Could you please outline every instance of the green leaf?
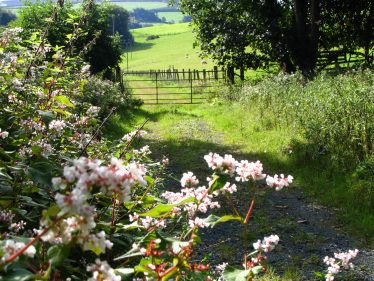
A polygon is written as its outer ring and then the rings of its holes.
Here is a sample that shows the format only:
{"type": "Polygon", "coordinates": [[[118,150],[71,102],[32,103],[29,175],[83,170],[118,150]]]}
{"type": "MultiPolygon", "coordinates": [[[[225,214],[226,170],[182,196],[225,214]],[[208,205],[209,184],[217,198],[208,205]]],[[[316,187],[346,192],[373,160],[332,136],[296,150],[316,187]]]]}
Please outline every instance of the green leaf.
{"type": "Polygon", "coordinates": [[[49,261],[53,267],[57,267],[63,263],[69,255],[70,251],[70,248],[65,245],[54,245],[48,250],[47,254],[49,261]]]}
{"type": "Polygon", "coordinates": [[[138,215],[141,216],[147,216],[151,217],[156,218],[162,217],[169,213],[173,208],[184,204],[192,202],[196,203],[198,201],[193,197],[189,197],[176,204],[158,204],[157,206],[150,210],[144,213],[138,215]]]}
{"type": "Polygon", "coordinates": [[[45,111],[39,110],[38,112],[39,114],[42,118],[44,122],[48,122],[54,119],[55,117],[54,113],[50,111],[45,111]]]}
{"type": "Polygon", "coordinates": [[[45,158],[41,157],[40,156],[37,160],[30,164],[30,166],[28,170],[28,174],[33,181],[40,184],[47,186],[50,186],[53,175],[53,172],[58,172],[57,168],[54,163],[45,158]]]}
{"type": "Polygon", "coordinates": [[[118,257],[114,258],[114,261],[116,261],[128,258],[137,256],[141,256],[143,255],[140,251],[136,250],[131,250],[129,251],[123,255],[122,255],[118,257]]]}
{"type": "Polygon", "coordinates": [[[0,281],[25,281],[32,280],[34,276],[34,274],[27,270],[22,268],[16,268],[12,270],[5,275],[4,276],[0,276],[0,281]]]}
{"type": "Polygon", "coordinates": [[[115,272],[121,276],[122,277],[126,277],[126,276],[134,274],[135,272],[134,268],[119,268],[115,269],[115,272]]]}
{"type": "Polygon", "coordinates": [[[75,107],[71,102],[68,97],[67,97],[63,95],[59,96],[55,96],[54,99],[59,102],[59,103],[73,108],[75,107]]]}
{"type": "Polygon", "coordinates": [[[252,268],[251,267],[251,271],[253,272],[253,274],[257,275],[261,273],[263,269],[264,268],[260,265],[256,266],[252,268]]]}
{"type": "Polygon", "coordinates": [[[60,209],[57,205],[53,205],[48,208],[48,209],[43,211],[43,216],[44,218],[48,218],[55,217],[58,213],[60,210],[60,209]]]}
{"type": "Polygon", "coordinates": [[[215,191],[221,189],[225,185],[227,181],[226,180],[223,176],[219,176],[215,175],[213,177],[213,181],[214,181],[210,188],[209,193],[210,194],[211,194],[215,191]]]}
{"type": "Polygon", "coordinates": [[[246,278],[250,273],[252,271],[248,270],[243,270],[228,266],[227,266],[224,271],[223,274],[224,280],[227,281],[246,281],[246,278]]]}
{"type": "Polygon", "coordinates": [[[241,222],[243,222],[243,218],[239,216],[227,215],[220,217],[213,214],[210,214],[204,221],[210,225],[208,226],[214,227],[216,224],[226,222],[232,220],[237,220],[241,222]]]}
{"type": "Polygon", "coordinates": [[[314,275],[319,278],[323,279],[325,276],[323,273],[319,272],[314,272],[314,275]]]}

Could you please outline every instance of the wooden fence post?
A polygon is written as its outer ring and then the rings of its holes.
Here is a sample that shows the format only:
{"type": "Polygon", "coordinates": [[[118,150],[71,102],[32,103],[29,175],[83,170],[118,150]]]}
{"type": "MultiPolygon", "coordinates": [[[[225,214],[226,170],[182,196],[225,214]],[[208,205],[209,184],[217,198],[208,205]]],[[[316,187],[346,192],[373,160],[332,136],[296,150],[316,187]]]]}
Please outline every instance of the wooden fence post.
{"type": "Polygon", "coordinates": [[[214,66],[214,79],[217,80],[218,80],[218,67],[216,66],[214,66]]]}
{"type": "Polygon", "coordinates": [[[244,81],[244,77],[245,71],[244,70],[244,66],[241,66],[240,69],[240,80],[243,81],[244,81]]]}
{"type": "Polygon", "coordinates": [[[159,102],[158,93],[158,75],[156,71],[155,81],[156,83],[156,104],[160,103],[159,102]]]}
{"type": "Polygon", "coordinates": [[[190,84],[190,92],[191,90],[190,98],[190,102],[192,105],[193,101],[193,84],[192,80],[193,82],[192,77],[191,75],[190,84]]]}

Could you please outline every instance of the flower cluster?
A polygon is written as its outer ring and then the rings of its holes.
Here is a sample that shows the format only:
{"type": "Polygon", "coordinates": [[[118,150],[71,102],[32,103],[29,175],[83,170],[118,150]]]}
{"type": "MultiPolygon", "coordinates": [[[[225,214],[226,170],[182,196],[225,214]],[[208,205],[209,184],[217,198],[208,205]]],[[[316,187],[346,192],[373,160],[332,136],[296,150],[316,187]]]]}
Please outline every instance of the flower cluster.
{"type": "Polygon", "coordinates": [[[0,129],[0,138],[4,139],[8,137],[9,133],[6,131],[2,131],[1,127],[0,129]]]}
{"type": "Polygon", "coordinates": [[[348,252],[334,253],[334,258],[326,256],[324,259],[324,263],[328,266],[327,272],[328,272],[325,277],[327,281],[333,281],[334,279],[334,275],[338,274],[341,270],[342,266],[345,269],[352,269],[354,266],[350,261],[356,257],[358,253],[357,249],[353,250],[349,250],[348,252]]]}
{"type": "MultiPolygon", "coordinates": [[[[89,160],[85,157],[74,160],[73,165],[64,167],[64,179],[58,178],[54,178],[53,180],[56,185],[64,187],[68,183],[77,182],[68,202],[73,202],[76,200],[79,206],[82,200],[86,200],[88,189],[94,186],[100,187],[100,191],[105,194],[110,196],[115,195],[120,202],[128,200],[131,193],[131,188],[137,184],[144,186],[147,184],[145,179],[142,177],[147,173],[144,165],[134,162],[125,165],[122,161],[116,158],[112,158],[109,165],[101,165],[101,161],[97,160],[89,160]],[[77,195],[72,194],[76,190],[77,195]],[[80,199],[78,198],[84,196],[80,199]]],[[[74,205],[73,203],[69,205],[74,205]]]]}
{"type": "MultiPolygon", "coordinates": [[[[1,259],[3,261],[7,260],[8,258],[21,249],[25,247],[25,243],[21,242],[16,242],[13,240],[5,240],[3,246],[2,244],[2,249],[3,255],[1,259]]],[[[27,249],[23,254],[29,257],[34,257],[36,250],[34,246],[31,246],[27,248],[27,249]]]]}
{"type": "Polygon", "coordinates": [[[271,187],[274,187],[277,192],[285,187],[289,186],[289,184],[293,182],[293,177],[289,175],[286,178],[282,173],[280,176],[276,175],[274,177],[268,176],[266,178],[267,185],[271,187]]]}
{"type": "Polygon", "coordinates": [[[274,187],[277,192],[287,186],[293,182],[293,177],[289,175],[286,179],[283,174],[272,177],[263,173],[263,166],[260,161],[250,162],[247,160],[236,161],[231,155],[226,155],[223,157],[216,153],[210,153],[204,156],[204,158],[212,170],[219,174],[226,174],[232,176],[236,173],[235,181],[241,182],[239,181],[245,182],[250,180],[254,180],[254,181],[266,179],[267,186],[274,187]]]}
{"type": "Polygon", "coordinates": [[[262,173],[263,169],[263,164],[259,161],[253,162],[249,162],[246,160],[242,160],[241,162],[237,162],[236,166],[237,164],[236,172],[238,175],[236,178],[237,181],[243,181],[243,182],[247,181],[251,179],[255,180],[259,180],[263,179],[267,176],[266,175],[262,173]]]}
{"type": "Polygon", "coordinates": [[[87,280],[89,281],[121,281],[121,277],[120,276],[115,274],[115,272],[106,261],[101,261],[100,259],[96,259],[95,264],[92,264],[86,267],[88,272],[92,272],[93,276],[92,277],[87,280]]]}
{"type": "Polygon", "coordinates": [[[97,117],[101,109],[100,107],[94,106],[90,106],[87,111],[88,112],[86,112],[88,116],[93,117],[97,117]]]}
{"type": "MultiPolygon", "coordinates": [[[[210,209],[217,208],[221,208],[218,202],[213,200],[213,195],[209,194],[209,189],[204,186],[199,187],[195,188],[194,187],[181,189],[181,192],[173,192],[167,191],[160,195],[164,198],[171,204],[178,204],[182,201],[186,199],[191,197],[196,199],[197,203],[193,202],[189,202],[183,205],[183,210],[188,212],[189,216],[192,217],[195,215],[196,211],[199,211],[205,214],[210,207],[210,209]]],[[[175,207],[173,211],[177,214],[181,212],[181,207],[175,207]]]]}
{"type": "Polygon", "coordinates": [[[122,138],[122,141],[128,142],[135,138],[139,138],[142,137],[147,134],[147,132],[143,130],[136,130],[124,135],[122,138]]]}
{"type": "Polygon", "coordinates": [[[180,181],[182,187],[192,187],[198,185],[199,182],[197,178],[193,174],[192,172],[186,172],[188,173],[184,173],[182,179],[180,181]]]}
{"type": "Polygon", "coordinates": [[[216,153],[208,153],[210,154],[204,156],[204,158],[210,168],[215,171],[219,173],[225,174],[232,175],[235,173],[237,162],[232,156],[233,155],[227,155],[227,154],[223,157],[216,153]]]}
{"type": "MultiPolygon", "coordinates": [[[[132,163],[125,165],[119,160],[114,157],[109,165],[101,165],[101,161],[97,160],[89,160],[86,158],[81,158],[73,161],[73,165],[64,167],[63,178],[54,178],[53,183],[55,187],[65,191],[68,185],[75,183],[75,185],[70,192],[58,193],[55,196],[56,203],[60,210],[57,216],[61,221],[55,224],[42,238],[44,241],[48,241],[52,243],[70,243],[74,237],[78,244],[82,245],[84,250],[92,250],[95,252],[105,252],[106,248],[110,249],[113,245],[110,241],[105,239],[105,232],[91,233],[95,228],[96,224],[94,220],[96,213],[95,208],[87,202],[92,197],[91,190],[93,186],[100,187],[100,191],[110,196],[115,196],[122,202],[126,200],[131,194],[131,188],[136,184],[146,185],[146,181],[142,178],[146,171],[143,166],[136,163],[132,163]]],[[[47,228],[50,223],[42,220],[41,225],[47,228]]],[[[37,231],[39,234],[42,230],[37,231]]]]}
{"type": "Polygon", "coordinates": [[[273,250],[278,243],[279,242],[279,238],[278,235],[270,235],[272,236],[264,237],[263,241],[259,240],[253,244],[254,249],[260,252],[266,252],[264,253],[270,252],[273,250]]]}
{"type": "Polygon", "coordinates": [[[64,120],[52,120],[49,124],[49,128],[50,130],[54,130],[59,133],[63,131],[66,126],[66,124],[64,120]]]}

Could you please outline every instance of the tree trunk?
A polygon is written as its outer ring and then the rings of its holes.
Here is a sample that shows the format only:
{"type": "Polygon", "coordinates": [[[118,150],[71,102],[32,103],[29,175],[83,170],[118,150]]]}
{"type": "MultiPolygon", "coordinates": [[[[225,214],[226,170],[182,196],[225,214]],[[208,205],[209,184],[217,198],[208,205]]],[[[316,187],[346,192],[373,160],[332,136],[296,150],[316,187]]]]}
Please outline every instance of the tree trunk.
{"type": "Polygon", "coordinates": [[[320,9],[319,0],[310,0],[310,10],[308,11],[308,0],[293,0],[294,5],[296,37],[295,50],[295,60],[297,65],[304,74],[309,74],[313,72],[316,66],[318,55],[318,43],[319,29],[320,9]],[[308,14],[310,14],[310,19],[308,19],[308,14]]]}
{"type": "Polygon", "coordinates": [[[307,31],[306,27],[307,17],[307,9],[306,0],[294,0],[294,9],[296,29],[296,36],[295,53],[295,57],[296,63],[303,72],[308,68],[307,65],[308,65],[307,60],[308,60],[307,55],[307,31]]]}
{"type": "Polygon", "coordinates": [[[318,57],[318,43],[319,35],[320,13],[320,0],[311,0],[311,21],[310,46],[310,70],[314,70],[316,66],[318,57]]]}

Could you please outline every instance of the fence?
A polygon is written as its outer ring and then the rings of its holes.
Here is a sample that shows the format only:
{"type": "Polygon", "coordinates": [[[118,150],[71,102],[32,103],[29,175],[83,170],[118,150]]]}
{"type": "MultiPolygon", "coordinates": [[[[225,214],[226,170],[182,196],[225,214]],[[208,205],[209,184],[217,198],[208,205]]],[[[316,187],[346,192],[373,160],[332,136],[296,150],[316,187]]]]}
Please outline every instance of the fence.
{"type": "Polygon", "coordinates": [[[215,93],[214,88],[221,81],[226,81],[226,73],[224,69],[220,70],[216,67],[212,70],[198,70],[184,69],[180,70],[176,69],[140,71],[128,71],[123,73],[125,79],[133,91],[133,96],[137,97],[143,100],[145,104],[195,104],[204,102],[210,95],[215,93]]]}
{"type": "Polygon", "coordinates": [[[334,50],[332,51],[321,51],[318,57],[317,66],[319,70],[325,69],[329,67],[336,68],[348,67],[348,68],[356,63],[361,64],[366,63],[373,64],[374,60],[374,53],[369,54],[368,61],[365,57],[365,54],[358,52],[351,52],[343,50],[334,50]]]}

